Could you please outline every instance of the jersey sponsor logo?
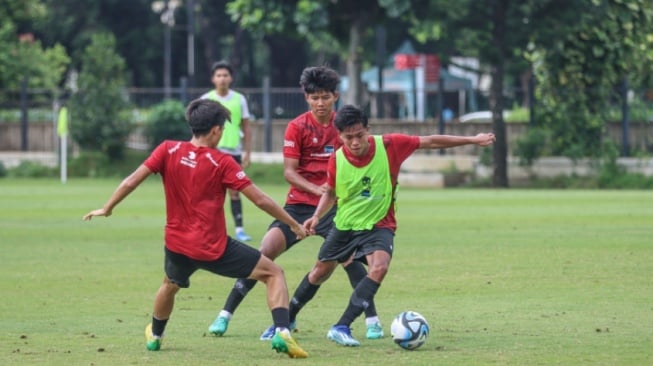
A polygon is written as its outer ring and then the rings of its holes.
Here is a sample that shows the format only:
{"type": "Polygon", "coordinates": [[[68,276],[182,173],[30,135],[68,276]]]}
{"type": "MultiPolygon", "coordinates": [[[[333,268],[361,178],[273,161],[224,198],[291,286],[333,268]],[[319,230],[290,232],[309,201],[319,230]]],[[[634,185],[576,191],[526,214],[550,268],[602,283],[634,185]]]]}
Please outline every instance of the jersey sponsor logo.
{"type": "Polygon", "coordinates": [[[244,179],[245,177],[246,179],[246,173],[244,171],[240,171],[236,174],[236,178],[240,180],[244,179]]]}
{"type": "Polygon", "coordinates": [[[181,164],[188,166],[192,168],[195,168],[197,164],[196,157],[196,153],[192,151],[190,151],[187,157],[182,157],[181,160],[181,164]]]}
{"type": "Polygon", "coordinates": [[[284,147],[289,147],[294,148],[295,146],[295,142],[291,140],[285,140],[284,138],[284,147]]]}
{"type": "Polygon", "coordinates": [[[333,154],[331,153],[311,153],[310,156],[313,157],[329,157],[333,154]]]}
{"type": "Polygon", "coordinates": [[[171,154],[178,150],[180,148],[181,144],[181,142],[178,142],[175,146],[168,150],[168,153],[171,154]]]}
{"type": "Polygon", "coordinates": [[[216,167],[220,166],[219,165],[213,158],[210,153],[207,152],[205,155],[212,164],[216,167]]]}

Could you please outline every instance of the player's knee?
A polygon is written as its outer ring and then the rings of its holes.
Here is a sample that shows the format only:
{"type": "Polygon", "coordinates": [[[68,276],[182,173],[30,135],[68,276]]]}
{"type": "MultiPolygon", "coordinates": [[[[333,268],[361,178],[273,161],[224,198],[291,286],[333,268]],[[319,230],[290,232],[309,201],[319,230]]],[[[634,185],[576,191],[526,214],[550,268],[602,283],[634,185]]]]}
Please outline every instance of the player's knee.
{"type": "Polygon", "coordinates": [[[377,282],[379,282],[384,278],[388,271],[389,263],[379,263],[372,266],[368,269],[368,275],[369,277],[377,282]]]}
{"type": "Polygon", "coordinates": [[[326,281],[330,277],[337,265],[336,261],[332,263],[330,262],[318,262],[313,268],[309,274],[309,283],[316,285],[320,285],[326,281]]]}

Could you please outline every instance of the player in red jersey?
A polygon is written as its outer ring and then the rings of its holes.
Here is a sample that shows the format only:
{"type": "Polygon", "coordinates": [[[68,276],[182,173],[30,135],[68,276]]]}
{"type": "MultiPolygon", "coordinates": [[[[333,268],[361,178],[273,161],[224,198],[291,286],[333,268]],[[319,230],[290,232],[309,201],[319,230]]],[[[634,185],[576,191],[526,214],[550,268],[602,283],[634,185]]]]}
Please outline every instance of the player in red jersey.
{"type": "Polygon", "coordinates": [[[490,146],[496,138],[492,133],[482,133],[475,136],[452,136],[446,135],[412,136],[401,134],[389,134],[381,136],[369,136],[368,119],[358,107],[347,105],[339,110],[334,122],[344,145],[328,161],[328,176],[325,190],[313,216],[303,223],[311,234],[338,200],[338,210],[333,220],[334,228],[329,234],[319,252],[318,260],[310,273],[320,284],[327,280],[338,264],[353,259],[369,264],[369,273],[355,288],[340,319],[327,333],[327,338],[343,346],[360,346],[359,342],[351,334],[350,325],[374,299],[375,295],[388,271],[393,251],[396,226],[395,209],[395,194],[401,165],[416,149],[439,149],[471,144],[490,146]]]}
{"type": "Polygon", "coordinates": [[[190,277],[196,270],[201,269],[220,275],[233,278],[247,278],[264,282],[267,288],[267,299],[275,326],[275,334],[272,340],[272,347],[279,352],[283,352],[294,358],[304,358],[309,355],[298,346],[292,338],[289,331],[288,290],[282,269],[258,251],[227,236],[224,208],[225,195],[228,189],[239,191],[261,209],[290,227],[296,238],[302,239],[307,235],[302,226],[268,196],[253,184],[233,158],[215,148],[222,135],[225,121],[229,119],[230,112],[218,102],[204,99],[191,102],[186,111],[186,118],[194,135],[189,142],[167,140],[161,143],[137,169],[120,183],[103,208],[93,210],[84,216],[83,220],[90,220],[95,216],[110,216],[114,208],[150,175],[158,173],[162,178],[166,201],[165,252],[165,276],[155,298],[152,322],[145,329],[147,350],[156,351],[160,349],[165,327],[173,309],[175,295],[180,289],[190,287],[190,277]]]}
{"type": "MultiPolygon", "coordinates": [[[[284,208],[297,222],[302,222],[312,215],[324,190],[326,179],[327,162],[334,152],[341,144],[333,120],[335,115],[334,107],[338,97],[337,89],[340,81],[339,74],[326,66],[304,68],[300,79],[300,83],[310,110],[290,121],[285,131],[283,152],[284,160],[284,175],[290,186],[284,208]]],[[[276,220],[269,227],[261,243],[260,251],[266,256],[273,260],[301,240],[296,237],[285,223],[276,220]]],[[[216,335],[223,335],[234,312],[246,295],[257,282],[250,279],[238,279],[235,284],[222,309],[209,328],[209,332],[216,335]]],[[[384,335],[373,302],[366,311],[366,320],[369,339],[378,339],[384,335]]],[[[366,276],[366,270],[360,262],[343,263],[352,287],[366,276]]],[[[319,226],[315,228],[315,233],[324,238],[331,229],[333,217],[336,211],[335,206],[327,213],[319,226]]],[[[295,315],[308,299],[292,298],[290,310],[290,329],[295,327],[295,315]]],[[[306,289],[303,293],[315,294],[320,287],[308,276],[303,279],[298,288],[306,289]]],[[[274,335],[274,325],[262,332],[260,340],[270,340],[274,335]]]]}

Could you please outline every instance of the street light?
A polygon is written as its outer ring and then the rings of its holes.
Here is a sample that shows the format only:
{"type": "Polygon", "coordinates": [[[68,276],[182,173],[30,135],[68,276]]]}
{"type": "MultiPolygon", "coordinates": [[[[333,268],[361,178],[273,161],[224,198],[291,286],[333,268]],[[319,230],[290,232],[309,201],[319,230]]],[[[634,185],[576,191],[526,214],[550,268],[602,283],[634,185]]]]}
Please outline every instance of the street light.
{"type": "Polygon", "coordinates": [[[151,6],[152,9],[155,13],[160,14],[160,20],[165,25],[164,32],[164,73],[163,77],[164,81],[164,90],[165,98],[171,98],[171,31],[175,24],[174,13],[176,8],[181,5],[181,0],[167,0],[165,1],[154,1],[151,6]]]}

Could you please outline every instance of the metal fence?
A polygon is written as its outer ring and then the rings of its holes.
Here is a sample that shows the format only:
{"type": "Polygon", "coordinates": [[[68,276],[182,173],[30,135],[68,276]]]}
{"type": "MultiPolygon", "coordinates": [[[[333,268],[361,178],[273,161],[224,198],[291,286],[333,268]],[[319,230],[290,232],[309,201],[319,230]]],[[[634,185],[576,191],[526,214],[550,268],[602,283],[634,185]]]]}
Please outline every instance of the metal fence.
{"type": "MultiPolygon", "coordinates": [[[[435,90],[414,91],[403,92],[388,92],[366,95],[363,106],[370,117],[381,123],[401,125],[418,122],[432,124],[440,120],[439,115],[443,116],[445,121],[456,121],[461,115],[479,110],[487,110],[487,94],[480,91],[465,91],[445,92],[441,99],[435,90]],[[417,97],[418,93],[423,98],[422,113],[423,121],[418,119],[417,97]],[[440,114],[440,110],[447,110],[449,114],[440,114]]],[[[56,137],[37,132],[27,133],[28,128],[33,131],[52,129],[46,127],[42,128],[37,125],[54,124],[59,107],[68,96],[66,92],[39,89],[13,90],[0,90],[0,151],[13,150],[33,150],[40,151],[49,150],[56,145],[56,137]]],[[[241,88],[237,90],[245,95],[249,103],[249,107],[256,123],[261,123],[265,114],[264,107],[268,106],[268,118],[278,124],[291,119],[307,110],[306,102],[302,91],[298,88],[269,88],[267,94],[264,88],[241,88]]],[[[174,88],[167,91],[162,88],[130,88],[125,90],[125,98],[135,107],[135,111],[146,110],[166,100],[166,95],[185,102],[201,96],[208,89],[198,89],[174,88]]],[[[630,91],[629,96],[629,115],[633,122],[644,123],[653,125],[653,97],[650,93],[630,91]]],[[[616,123],[622,118],[621,97],[617,95],[608,102],[615,112],[606,119],[616,123]]],[[[504,105],[509,108],[524,96],[519,90],[508,90],[504,105]]],[[[653,134],[648,127],[643,130],[638,130],[638,134],[644,132],[646,139],[639,148],[649,152],[653,134]]],[[[134,113],[134,122],[138,124],[144,122],[143,117],[148,113],[134,113]]],[[[345,98],[341,97],[339,104],[345,98]]],[[[636,138],[642,138],[635,133],[636,138]]]]}

